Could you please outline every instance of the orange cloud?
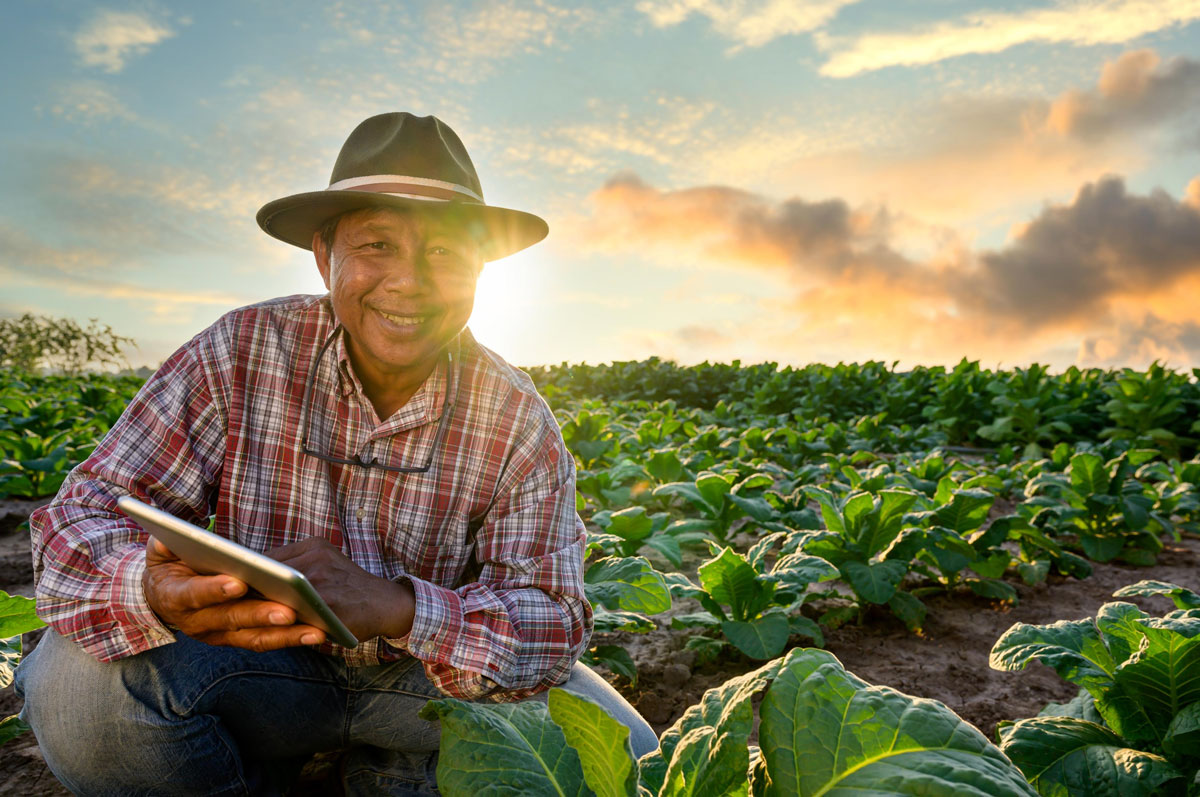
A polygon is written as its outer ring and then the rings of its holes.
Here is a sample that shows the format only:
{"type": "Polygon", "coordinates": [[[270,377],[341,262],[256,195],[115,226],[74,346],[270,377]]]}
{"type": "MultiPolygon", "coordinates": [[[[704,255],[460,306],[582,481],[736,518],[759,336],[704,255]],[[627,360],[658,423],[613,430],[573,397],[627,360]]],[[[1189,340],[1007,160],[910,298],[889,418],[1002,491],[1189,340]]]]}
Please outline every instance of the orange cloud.
{"type": "Polygon", "coordinates": [[[906,257],[895,248],[887,210],[852,209],[843,199],[776,201],[723,185],[661,192],[632,175],[622,175],[593,194],[593,213],[583,239],[586,245],[612,252],[653,252],[677,268],[703,261],[778,275],[787,298],[731,332],[708,336],[692,325],[677,331],[676,342],[700,342],[726,348],[747,339],[772,340],[795,352],[836,351],[839,358],[898,359],[908,362],[954,361],[965,354],[997,361],[1054,355],[1093,361],[1171,351],[1200,361],[1200,350],[1189,330],[1200,323],[1200,309],[1178,301],[1182,288],[1200,285],[1200,180],[1193,180],[1186,199],[1178,200],[1159,190],[1140,196],[1127,191],[1121,178],[1109,177],[1084,185],[1069,204],[1050,206],[1018,230],[1010,244],[995,250],[973,251],[957,243],[922,258],[906,257]]]}

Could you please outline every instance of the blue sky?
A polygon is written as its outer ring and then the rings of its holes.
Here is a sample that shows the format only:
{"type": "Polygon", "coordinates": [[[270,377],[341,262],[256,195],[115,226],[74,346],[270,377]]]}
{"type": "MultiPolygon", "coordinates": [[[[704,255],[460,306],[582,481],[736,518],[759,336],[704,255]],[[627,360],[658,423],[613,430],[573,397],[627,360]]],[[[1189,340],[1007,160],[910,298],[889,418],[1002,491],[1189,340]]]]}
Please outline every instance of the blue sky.
{"type": "Polygon", "coordinates": [[[536,212],[551,224],[546,242],[485,268],[471,325],[478,338],[518,365],[667,356],[678,360],[955,362],[964,355],[992,365],[1144,365],[1156,358],[1180,369],[1200,361],[1200,32],[1200,1],[961,2],[636,0],[626,4],[341,2],[84,3],[7,2],[0,34],[5,118],[0,131],[0,314],[36,313],[102,320],[140,343],[131,360],[152,365],[228,309],[274,296],[323,290],[309,254],[267,238],[253,222],[257,207],[279,196],[323,188],[344,136],[364,117],[394,109],[439,116],[457,131],[472,153],[489,202],[536,212]]]}

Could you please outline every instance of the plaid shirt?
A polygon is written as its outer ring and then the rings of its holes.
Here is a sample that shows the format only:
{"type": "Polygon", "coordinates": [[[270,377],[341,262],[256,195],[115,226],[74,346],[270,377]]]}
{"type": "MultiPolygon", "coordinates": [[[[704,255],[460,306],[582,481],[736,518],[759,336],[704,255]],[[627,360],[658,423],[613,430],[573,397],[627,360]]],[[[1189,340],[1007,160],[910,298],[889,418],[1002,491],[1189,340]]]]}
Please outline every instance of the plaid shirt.
{"type": "MultiPolygon", "coordinates": [[[[327,297],[292,296],[232,311],[176,352],[148,381],[91,456],[71,473],[52,504],[35,512],[31,521],[38,613],[53,628],[105,662],[134,654],[174,640],[150,608],[142,590],[146,533],[117,509],[116,498],[127,493],[201,526],[215,512],[215,532],[260,552],[308,537],[326,538],[367,571],[388,579],[409,578],[417,598],[413,626],[407,638],[365,640],[353,651],[327,642],[324,649],[357,666],[411,655],[421,660],[431,681],[445,694],[465,698],[520,699],[565,681],[591,634],[592,612],[583,592],[584,527],[575,511],[574,462],[563,443],[555,418],[528,377],[463,333],[456,340],[458,397],[442,444],[428,473],[402,474],[375,468],[332,465],[300,451],[301,404],[306,380],[318,351],[336,326],[327,297]]],[[[409,401],[381,424],[347,360],[341,334],[315,376],[308,444],[339,458],[367,457],[398,465],[423,465],[432,451],[451,367],[444,359],[409,401]]]]}

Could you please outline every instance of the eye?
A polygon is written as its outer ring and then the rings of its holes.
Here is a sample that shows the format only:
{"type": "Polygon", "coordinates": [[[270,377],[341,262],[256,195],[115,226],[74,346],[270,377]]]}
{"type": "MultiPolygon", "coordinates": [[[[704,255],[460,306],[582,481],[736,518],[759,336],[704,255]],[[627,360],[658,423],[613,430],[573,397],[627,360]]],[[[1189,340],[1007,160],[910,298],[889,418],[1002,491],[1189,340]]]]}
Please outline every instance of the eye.
{"type": "Polygon", "coordinates": [[[443,246],[435,246],[428,249],[428,254],[436,256],[448,256],[453,254],[451,250],[443,246]]]}
{"type": "Polygon", "coordinates": [[[376,241],[365,244],[366,248],[369,248],[378,250],[385,251],[391,248],[387,242],[381,241],[376,241]]]}

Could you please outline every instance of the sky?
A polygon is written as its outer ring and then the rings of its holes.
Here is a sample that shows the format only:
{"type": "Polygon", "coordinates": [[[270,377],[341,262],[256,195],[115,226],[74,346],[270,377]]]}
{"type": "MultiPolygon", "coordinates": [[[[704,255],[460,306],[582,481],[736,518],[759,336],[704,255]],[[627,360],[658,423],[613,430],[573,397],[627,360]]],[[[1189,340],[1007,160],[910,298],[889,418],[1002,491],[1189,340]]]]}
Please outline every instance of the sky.
{"type": "Polygon", "coordinates": [[[435,115],[454,129],[469,149],[489,203],[537,213],[550,224],[545,242],[484,267],[470,327],[478,339],[518,366],[639,359],[788,364],[883,361],[906,367],[978,360],[990,368],[1024,365],[1200,368],[1200,0],[928,0],[637,0],[599,3],[214,0],[203,3],[5,0],[0,34],[0,317],[32,313],[99,321],[139,342],[130,362],[151,367],[232,308],[284,295],[325,292],[310,253],[267,237],[254,222],[257,208],[278,197],[325,188],[340,146],[360,120],[389,110],[435,115]]]}

